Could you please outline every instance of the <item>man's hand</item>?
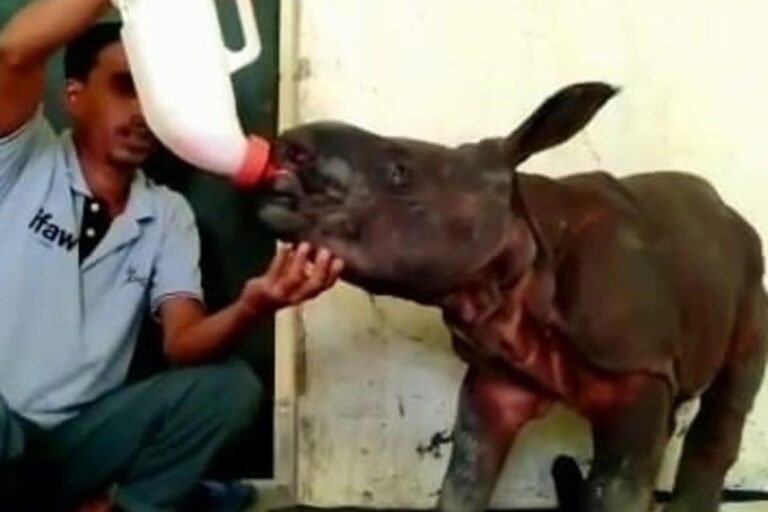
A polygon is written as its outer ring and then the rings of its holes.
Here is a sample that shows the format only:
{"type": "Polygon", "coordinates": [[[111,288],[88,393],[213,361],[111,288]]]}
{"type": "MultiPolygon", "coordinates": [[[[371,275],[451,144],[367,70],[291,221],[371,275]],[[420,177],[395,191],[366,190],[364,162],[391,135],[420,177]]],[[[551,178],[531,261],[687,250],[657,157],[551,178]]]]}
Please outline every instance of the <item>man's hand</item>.
{"type": "Polygon", "coordinates": [[[210,316],[206,316],[203,306],[195,300],[187,298],[168,299],[162,304],[161,309],[165,338],[165,351],[169,358],[177,364],[196,364],[208,361],[230,348],[235,335],[265,316],[271,314],[284,307],[294,305],[315,297],[335,283],[343,267],[343,263],[340,259],[333,257],[329,251],[321,248],[311,260],[312,248],[307,244],[302,244],[298,249],[280,247],[267,272],[263,276],[247,281],[239,299],[228,307],[210,316]]]}
{"type": "Polygon", "coordinates": [[[320,249],[313,260],[310,260],[311,246],[303,242],[296,250],[291,247],[280,246],[266,273],[247,282],[242,293],[239,301],[247,313],[255,315],[262,315],[265,311],[274,312],[284,307],[296,305],[315,297],[332,286],[337,280],[344,266],[343,261],[335,257],[326,249],[320,249]]]}

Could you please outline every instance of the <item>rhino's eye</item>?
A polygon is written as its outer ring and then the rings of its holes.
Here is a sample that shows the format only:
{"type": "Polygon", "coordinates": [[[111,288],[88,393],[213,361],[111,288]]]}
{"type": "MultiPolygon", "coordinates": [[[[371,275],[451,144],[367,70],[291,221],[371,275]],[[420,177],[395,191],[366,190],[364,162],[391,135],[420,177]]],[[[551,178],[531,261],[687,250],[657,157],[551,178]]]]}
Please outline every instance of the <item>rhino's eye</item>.
{"type": "Polygon", "coordinates": [[[400,162],[393,162],[388,166],[387,175],[389,183],[394,186],[399,188],[408,185],[409,179],[409,175],[408,170],[404,164],[400,162]]]}

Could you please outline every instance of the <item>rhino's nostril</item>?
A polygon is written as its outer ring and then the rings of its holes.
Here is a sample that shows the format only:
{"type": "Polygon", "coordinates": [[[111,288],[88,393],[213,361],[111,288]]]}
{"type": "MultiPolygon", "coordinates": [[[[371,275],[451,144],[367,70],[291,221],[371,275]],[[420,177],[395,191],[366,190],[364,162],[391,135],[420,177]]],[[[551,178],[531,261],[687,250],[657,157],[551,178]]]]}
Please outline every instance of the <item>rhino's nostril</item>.
{"type": "Polygon", "coordinates": [[[314,152],[308,147],[296,141],[288,141],[283,144],[281,152],[284,160],[296,165],[300,168],[311,165],[315,162],[316,157],[314,152]]]}

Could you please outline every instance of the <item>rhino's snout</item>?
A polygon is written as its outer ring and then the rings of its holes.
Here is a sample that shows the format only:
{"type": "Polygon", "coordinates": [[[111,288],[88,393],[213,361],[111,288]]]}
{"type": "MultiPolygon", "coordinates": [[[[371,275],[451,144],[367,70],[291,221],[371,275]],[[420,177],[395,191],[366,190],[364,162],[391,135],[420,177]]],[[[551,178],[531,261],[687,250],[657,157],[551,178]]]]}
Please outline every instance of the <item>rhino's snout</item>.
{"type": "Polygon", "coordinates": [[[323,153],[314,144],[315,136],[309,130],[296,130],[284,135],[276,141],[273,150],[273,160],[280,171],[269,189],[260,196],[259,218],[279,234],[286,237],[309,236],[311,230],[315,235],[339,237],[348,240],[360,237],[360,228],[350,217],[348,202],[354,180],[352,170],[345,160],[330,153],[323,153]]]}
{"type": "Polygon", "coordinates": [[[314,165],[317,158],[316,152],[308,140],[294,136],[287,136],[276,140],[274,149],[277,162],[284,169],[296,172],[314,165]]]}
{"type": "Polygon", "coordinates": [[[268,197],[263,200],[275,206],[279,206],[291,211],[295,211],[299,210],[301,200],[303,192],[300,184],[297,178],[292,173],[284,172],[279,175],[275,181],[273,189],[270,192],[268,197]]]}

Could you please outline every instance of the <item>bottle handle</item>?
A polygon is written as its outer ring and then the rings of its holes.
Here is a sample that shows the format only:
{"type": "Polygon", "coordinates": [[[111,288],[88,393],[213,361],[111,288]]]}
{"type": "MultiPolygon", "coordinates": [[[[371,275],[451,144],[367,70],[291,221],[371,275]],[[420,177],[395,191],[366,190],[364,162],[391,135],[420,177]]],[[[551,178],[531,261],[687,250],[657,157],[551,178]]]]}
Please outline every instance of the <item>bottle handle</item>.
{"type": "Polygon", "coordinates": [[[227,48],[227,60],[230,73],[234,73],[248,64],[256,60],[260,54],[262,49],[260,36],[252,2],[255,0],[236,0],[240,22],[244,36],[244,44],[242,48],[236,51],[232,51],[227,48]]]}

